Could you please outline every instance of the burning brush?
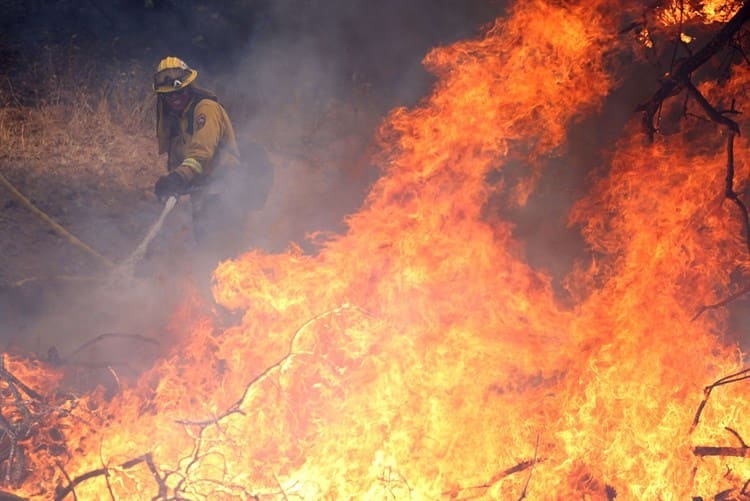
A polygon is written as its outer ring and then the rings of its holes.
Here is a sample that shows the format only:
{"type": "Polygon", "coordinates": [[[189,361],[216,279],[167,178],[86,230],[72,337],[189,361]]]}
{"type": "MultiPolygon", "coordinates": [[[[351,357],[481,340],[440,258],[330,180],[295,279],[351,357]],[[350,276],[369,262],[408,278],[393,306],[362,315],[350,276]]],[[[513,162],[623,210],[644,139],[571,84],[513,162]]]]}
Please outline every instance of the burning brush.
{"type": "Polygon", "coordinates": [[[109,401],[87,394],[65,412],[25,404],[30,395],[8,378],[7,444],[18,451],[43,416],[65,437],[65,454],[51,457],[52,443],[40,450],[24,447],[26,478],[13,473],[20,456],[6,460],[9,482],[20,482],[19,495],[48,499],[626,499],[748,499],[750,472],[746,442],[750,394],[741,346],[729,339],[728,303],[740,292],[749,268],[748,219],[742,194],[750,176],[745,115],[750,84],[745,26],[750,4],[739,1],[701,49],[686,48],[683,34],[698,22],[708,31],[709,16],[658,16],[697,2],[660,2],[645,14],[641,2],[516,2],[477,38],[432,50],[423,62],[438,78],[433,93],[413,109],[394,109],[380,131],[382,174],[359,211],[347,218],[348,232],[324,242],[314,256],[295,247],[273,256],[256,250],[219,265],[215,273],[215,299],[230,310],[244,313],[240,324],[221,330],[210,317],[187,303],[164,330],[181,340],[167,355],[109,401]],[[579,228],[587,250],[564,279],[562,293],[550,274],[531,265],[508,212],[531,203],[547,160],[564,152],[571,128],[596,115],[622,80],[621,65],[666,42],[687,54],[673,59],[657,91],[641,105],[644,121],[624,123],[585,195],[571,208],[568,224],[579,228]],[[623,19],[646,18],[651,47],[643,46],[643,25],[631,40],[620,34],[623,19]],[[699,70],[725,54],[726,79],[698,78],[699,70]],[[681,118],[668,135],[664,123],[673,116],[681,118]],[[528,168],[521,176],[506,172],[517,165],[528,168]]]}

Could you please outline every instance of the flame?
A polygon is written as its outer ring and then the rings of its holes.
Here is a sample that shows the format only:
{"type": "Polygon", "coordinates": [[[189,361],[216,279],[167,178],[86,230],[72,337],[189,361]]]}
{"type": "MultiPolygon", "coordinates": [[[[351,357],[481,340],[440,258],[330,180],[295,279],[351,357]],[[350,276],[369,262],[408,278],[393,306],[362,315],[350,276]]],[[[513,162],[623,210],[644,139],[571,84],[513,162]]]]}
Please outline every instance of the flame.
{"type": "MultiPolygon", "coordinates": [[[[607,172],[573,208],[569,223],[579,226],[596,260],[578,266],[566,280],[575,304],[561,304],[548,275],[529,266],[511,223],[488,210],[497,194],[522,206],[542,172],[544,160],[563,151],[568,128],[596,111],[618,82],[611,72],[618,45],[615,8],[603,2],[546,2],[534,0],[517,4],[475,38],[432,50],[423,62],[438,78],[433,93],[413,109],[394,109],[380,130],[382,174],[360,211],[348,217],[348,232],[325,241],[314,256],[295,248],[273,256],[254,250],[217,268],[215,296],[226,307],[244,312],[241,324],[223,331],[200,308],[187,308],[169,327],[183,342],[129,390],[86,411],[89,419],[66,428],[67,441],[78,445],[61,468],[37,472],[22,488],[29,497],[49,498],[52,486],[74,486],[78,499],[150,499],[159,494],[191,499],[426,499],[453,498],[519,499],[682,499],[716,494],[750,479],[750,466],[741,458],[698,458],[694,446],[732,444],[725,426],[746,437],[747,390],[740,383],[715,390],[696,427],[693,421],[706,384],[741,368],[742,353],[726,336],[728,316],[721,308],[695,313],[734,292],[732,274],[747,272],[747,257],[736,207],[724,199],[726,131],[703,124],[701,143],[682,133],[664,137],[645,147],[637,126],[626,129],[610,157],[607,172]],[[487,176],[519,163],[529,167],[524,178],[491,187],[487,176]],[[108,473],[75,481],[105,467],[108,473]]],[[[700,89],[709,99],[745,98],[750,72],[737,70],[731,88],[705,85],[700,89]]],[[[734,138],[737,158],[747,156],[747,140],[734,138]]],[[[747,165],[737,165],[736,179],[748,179],[747,165]]]]}
{"type": "Polygon", "coordinates": [[[742,0],[710,0],[697,2],[686,0],[671,0],[659,9],[658,17],[664,25],[680,25],[691,22],[696,22],[704,24],[721,23],[729,21],[736,13],[743,4],[742,0]]]}

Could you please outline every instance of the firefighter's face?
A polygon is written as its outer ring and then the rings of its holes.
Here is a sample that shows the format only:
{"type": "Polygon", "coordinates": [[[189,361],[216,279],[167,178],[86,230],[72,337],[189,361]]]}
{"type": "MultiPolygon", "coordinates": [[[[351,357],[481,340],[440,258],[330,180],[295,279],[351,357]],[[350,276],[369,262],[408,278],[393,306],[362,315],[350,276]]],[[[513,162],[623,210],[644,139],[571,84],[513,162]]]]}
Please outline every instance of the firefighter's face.
{"type": "Polygon", "coordinates": [[[164,95],[164,100],[167,106],[173,111],[180,112],[184,110],[188,102],[190,97],[189,92],[187,88],[182,89],[177,91],[166,93],[164,95]]]}

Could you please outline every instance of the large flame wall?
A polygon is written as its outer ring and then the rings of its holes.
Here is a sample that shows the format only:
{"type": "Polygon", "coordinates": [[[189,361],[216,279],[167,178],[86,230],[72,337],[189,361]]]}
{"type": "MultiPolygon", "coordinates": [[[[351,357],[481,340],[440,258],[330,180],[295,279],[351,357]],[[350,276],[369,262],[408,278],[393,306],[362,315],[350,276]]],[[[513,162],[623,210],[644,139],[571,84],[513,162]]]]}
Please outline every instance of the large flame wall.
{"type": "MultiPolygon", "coordinates": [[[[574,208],[570,221],[579,225],[597,260],[568,277],[579,303],[565,307],[556,299],[549,277],[528,265],[510,223],[484,213],[494,192],[485,178],[511,162],[525,162],[530,170],[520,183],[496,187],[521,204],[533,186],[544,160],[564,146],[568,126],[595,112],[615,85],[610,58],[616,46],[620,7],[599,2],[520,2],[478,38],[431,51],[424,63],[438,77],[433,93],[416,108],[394,110],[381,130],[383,174],[360,211],[348,219],[349,232],[326,241],[317,255],[249,253],[217,269],[216,298],[229,308],[245,311],[241,325],[222,332],[188,306],[171,328],[187,333],[185,341],[137,385],[98,411],[104,426],[71,425],[66,434],[83,444],[64,467],[70,476],[122,463],[150,451],[166,488],[190,499],[302,498],[307,499],[423,499],[484,497],[488,499],[612,499],[679,499],[712,495],[750,479],[750,466],[741,459],[697,458],[693,446],[732,444],[725,425],[742,434],[747,392],[740,384],[715,391],[694,433],[689,430],[705,385],[739,367],[739,353],[722,339],[727,318],[717,309],[692,320],[699,308],[727,296],[731,273],[743,268],[747,259],[737,208],[723,198],[726,136],[719,127],[707,127],[700,140],[678,134],[646,146],[637,127],[625,131],[607,173],[574,208]]],[[[75,489],[81,500],[112,492],[121,499],[149,499],[160,491],[152,471],[142,464],[82,482],[75,489]]],[[[747,93],[739,87],[703,89],[713,99],[730,90],[740,106],[747,93]]],[[[736,139],[736,157],[747,154],[746,142],[736,139]]],[[[740,164],[736,179],[746,179],[746,165],[740,164]]],[[[747,84],[748,74],[737,74],[733,81],[747,84]]]]}

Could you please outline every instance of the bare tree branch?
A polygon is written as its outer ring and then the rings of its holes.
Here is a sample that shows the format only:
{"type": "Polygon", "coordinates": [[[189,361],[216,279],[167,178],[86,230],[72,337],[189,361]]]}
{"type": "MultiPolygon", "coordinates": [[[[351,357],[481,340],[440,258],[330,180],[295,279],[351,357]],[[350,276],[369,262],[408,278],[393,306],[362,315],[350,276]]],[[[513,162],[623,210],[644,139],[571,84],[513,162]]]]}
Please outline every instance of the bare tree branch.
{"type": "Polygon", "coordinates": [[[651,141],[656,131],[656,127],[654,123],[654,118],[665,100],[680,93],[689,83],[691,74],[699,68],[731,42],[734,36],[750,17],[750,1],[746,0],[738,11],[705,46],[689,57],[677,61],[672,71],[662,81],[661,87],[654,93],[650,99],[638,106],[636,110],[644,113],[643,120],[643,125],[647,135],[651,141]]]}

